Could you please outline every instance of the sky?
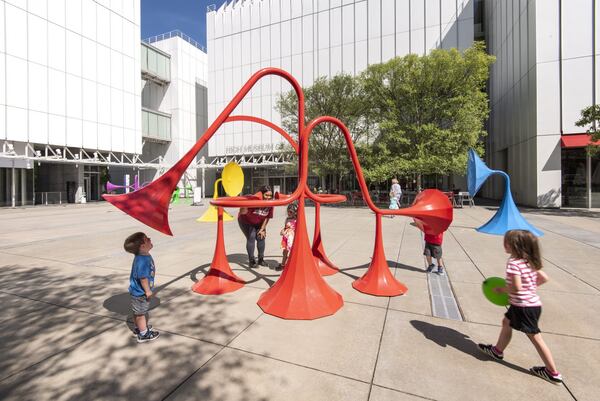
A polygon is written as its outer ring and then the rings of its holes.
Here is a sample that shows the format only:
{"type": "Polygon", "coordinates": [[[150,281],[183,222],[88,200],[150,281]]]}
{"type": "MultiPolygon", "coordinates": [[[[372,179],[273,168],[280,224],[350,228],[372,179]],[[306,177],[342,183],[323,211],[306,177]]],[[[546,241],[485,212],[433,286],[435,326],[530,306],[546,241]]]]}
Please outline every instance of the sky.
{"type": "Polygon", "coordinates": [[[141,35],[143,39],[178,29],[206,47],[206,10],[208,5],[215,4],[217,8],[225,2],[225,0],[141,0],[141,35]]]}

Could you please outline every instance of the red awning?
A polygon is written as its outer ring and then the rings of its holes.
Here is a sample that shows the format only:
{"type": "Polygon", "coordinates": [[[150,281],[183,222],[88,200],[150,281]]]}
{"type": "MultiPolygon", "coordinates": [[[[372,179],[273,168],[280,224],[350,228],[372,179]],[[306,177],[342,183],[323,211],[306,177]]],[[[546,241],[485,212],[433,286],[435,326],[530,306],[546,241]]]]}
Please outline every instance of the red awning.
{"type": "MultiPolygon", "coordinates": [[[[587,134],[568,134],[561,136],[561,147],[566,148],[584,147],[593,143],[591,141],[591,136],[587,134]]],[[[597,141],[592,144],[596,145],[600,145],[600,141],[597,141]]]]}

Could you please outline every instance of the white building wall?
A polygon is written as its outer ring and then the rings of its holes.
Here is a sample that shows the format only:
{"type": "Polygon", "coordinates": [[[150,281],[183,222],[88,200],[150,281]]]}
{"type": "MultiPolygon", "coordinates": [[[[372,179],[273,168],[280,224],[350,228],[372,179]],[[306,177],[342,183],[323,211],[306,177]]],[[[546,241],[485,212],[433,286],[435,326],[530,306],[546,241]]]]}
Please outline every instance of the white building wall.
{"type": "MultiPolygon", "coordinates": [[[[582,109],[595,103],[599,88],[595,81],[593,38],[600,33],[593,31],[595,17],[593,0],[575,0],[561,3],[553,1],[536,2],[514,0],[485,2],[486,39],[490,53],[498,57],[491,70],[490,83],[491,112],[490,116],[487,160],[492,168],[507,168],[512,181],[514,197],[517,202],[540,207],[560,207],[561,175],[561,155],[560,134],[584,133],[585,129],[575,126],[582,109]],[[503,166],[503,159],[507,153],[508,159],[507,166],[503,166]]],[[[503,192],[499,180],[495,185],[486,187],[485,195],[500,198],[503,192]]]]}
{"type": "MultiPolygon", "coordinates": [[[[411,53],[422,54],[439,47],[465,49],[472,44],[474,35],[473,0],[253,0],[228,1],[218,9],[207,14],[207,31],[209,99],[208,103],[209,123],[213,121],[252,74],[265,66],[279,67],[291,73],[304,86],[310,86],[316,77],[323,76],[330,77],[340,73],[358,74],[370,64],[383,62],[395,57],[411,53]]],[[[272,152],[281,141],[280,136],[259,125],[247,123],[228,123],[209,142],[209,156],[272,152]]],[[[278,78],[265,78],[256,85],[233,113],[261,117],[280,125],[281,118],[274,109],[279,93],[292,87],[278,78]]]]}
{"type": "Polygon", "coordinates": [[[196,131],[196,103],[195,92],[196,82],[206,87],[208,79],[207,69],[208,61],[206,53],[179,37],[174,37],[152,43],[153,46],[171,55],[171,82],[166,88],[164,95],[157,102],[158,110],[167,113],[171,114],[171,143],[164,159],[169,163],[175,163],[193,146],[198,135],[196,131]]]}
{"type": "Polygon", "coordinates": [[[0,81],[0,139],[116,152],[141,153],[141,90],[139,77],[140,71],[140,0],[105,0],[101,1],[83,0],[0,0],[0,81]]]}

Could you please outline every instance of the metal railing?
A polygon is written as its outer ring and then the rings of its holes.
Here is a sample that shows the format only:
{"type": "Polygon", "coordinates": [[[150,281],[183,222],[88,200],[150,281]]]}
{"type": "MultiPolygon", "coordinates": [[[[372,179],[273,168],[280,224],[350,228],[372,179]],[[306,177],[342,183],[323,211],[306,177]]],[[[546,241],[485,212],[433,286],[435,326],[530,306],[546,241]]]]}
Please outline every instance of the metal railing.
{"type": "Polygon", "coordinates": [[[179,37],[202,51],[206,53],[206,47],[199,44],[198,42],[179,30],[174,30],[169,32],[158,35],[144,39],[142,41],[150,44],[159,41],[175,37],[179,37]]]}
{"type": "Polygon", "coordinates": [[[58,204],[62,204],[62,192],[58,191],[54,192],[50,191],[46,192],[34,192],[33,205],[39,204],[48,205],[49,203],[49,195],[51,195],[50,204],[56,204],[58,200],[58,204]],[[41,201],[38,203],[38,199],[41,201]]]}

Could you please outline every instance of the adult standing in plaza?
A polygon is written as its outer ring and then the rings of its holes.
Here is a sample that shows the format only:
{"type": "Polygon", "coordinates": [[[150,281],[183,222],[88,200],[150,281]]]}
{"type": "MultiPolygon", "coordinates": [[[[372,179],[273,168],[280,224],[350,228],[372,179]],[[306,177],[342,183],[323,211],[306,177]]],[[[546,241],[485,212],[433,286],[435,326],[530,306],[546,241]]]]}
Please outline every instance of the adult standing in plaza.
{"type": "Polygon", "coordinates": [[[397,178],[393,178],[392,180],[392,184],[390,192],[390,198],[393,198],[392,197],[396,199],[396,203],[400,208],[401,204],[402,190],[398,180],[397,178]]]}
{"type": "MultiPolygon", "coordinates": [[[[241,208],[238,217],[238,223],[246,239],[246,247],[249,260],[250,269],[258,265],[267,266],[264,260],[264,256],[266,233],[266,229],[268,222],[273,216],[273,207],[266,207],[264,208],[241,208]],[[254,257],[255,242],[258,249],[258,262],[254,257]]],[[[259,189],[263,199],[268,200],[273,197],[272,189],[268,186],[264,186],[259,189]]]]}

